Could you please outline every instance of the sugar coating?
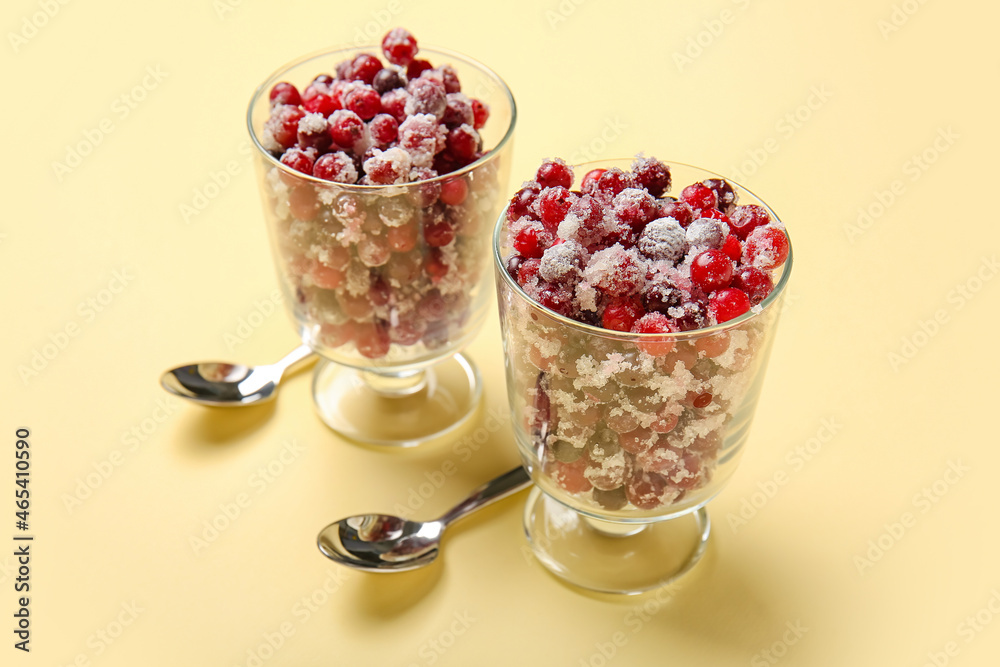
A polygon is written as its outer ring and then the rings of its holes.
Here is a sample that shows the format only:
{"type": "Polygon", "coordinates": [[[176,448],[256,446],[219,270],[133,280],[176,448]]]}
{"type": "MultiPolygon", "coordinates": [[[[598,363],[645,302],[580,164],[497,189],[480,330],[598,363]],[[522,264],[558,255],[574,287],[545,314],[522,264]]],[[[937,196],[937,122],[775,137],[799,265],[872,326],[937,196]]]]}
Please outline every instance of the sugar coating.
{"type": "Polygon", "coordinates": [[[328,131],[328,124],[326,119],[322,114],[316,113],[306,113],[300,120],[298,126],[299,131],[308,134],[317,134],[328,131]]]}
{"type": "Polygon", "coordinates": [[[568,280],[574,278],[579,274],[581,265],[586,254],[585,248],[576,241],[571,240],[552,246],[545,251],[540,261],[539,274],[548,281],[553,282],[568,280]]]}
{"type": "Polygon", "coordinates": [[[619,291],[625,294],[637,293],[644,283],[648,264],[644,258],[633,248],[625,249],[619,242],[614,245],[592,254],[583,274],[583,279],[595,286],[605,291],[619,291]]]}
{"type": "Polygon", "coordinates": [[[401,123],[398,129],[400,147],[409,153],[413,167],[432,167],[434,156],[445,147],[447,134],[446,130],[438,124],[436,116],[429,114],[417,114],[409,117],[401,123]]]}
{"type": "Polygon", "coordinates": [[[700,218],[691,222],[686,231],[687,242],[693,250],[701,251],[709,249],[717,249],[722,247],[729,232],[728,226],[724,221],[708,218],[700,218]]]}
{"type": "Polygon", "coordinates": [[[396,176],[394,183],[403,183],[408,181],[411,168],[411,158],[408,152],[398,147],[391,147],[384,151],[377,149],[372,149],[370,158],[364,161],[363,168],[366,174],[370,174],[377,170],[390,168],[396,176]]]}
{"type": "Polygon", "coordinates": [[[686,232],[676,220],[668,217],[652,221],[646,225],[638,240],[638,247],[643,254],[652,259],[674,262],[682,258],[687,251],[688,243],[686,232]]]}

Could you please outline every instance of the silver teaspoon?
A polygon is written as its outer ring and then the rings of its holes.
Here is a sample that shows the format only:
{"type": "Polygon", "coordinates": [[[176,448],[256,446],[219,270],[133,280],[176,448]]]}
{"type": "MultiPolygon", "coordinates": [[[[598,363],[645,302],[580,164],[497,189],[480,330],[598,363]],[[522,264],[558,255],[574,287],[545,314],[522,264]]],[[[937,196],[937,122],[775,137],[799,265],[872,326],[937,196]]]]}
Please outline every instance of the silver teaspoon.
{"type": "Polygon", "coordinates": [[[168,371],[161,376],[160,381],[164,389],[178,396],[197,403],[213,406],[244,406],[268,401],[274,398],[277,387],[286,371],[300,362],[312,361],[316,355],[308,345],[302,345],[274,364],[255,367],[221,362],[206,362],[181,366],[168,371]]]}
{"type": "Polygon", "coordinates": [[[374,514],[353,516],[328,525],[318,535],[317,544],[320,551],[329,558],[347,567],[374,572],[394,572],[412,570],[428,565],[436,559],[439,553],[441,537],[448,525],[496,501],[506,497],[530,485],[531,481],[527,472],[520,466],[479,487],[468,497],[437,520],[423,522],[406,520],[392,515],[374,514]]]}

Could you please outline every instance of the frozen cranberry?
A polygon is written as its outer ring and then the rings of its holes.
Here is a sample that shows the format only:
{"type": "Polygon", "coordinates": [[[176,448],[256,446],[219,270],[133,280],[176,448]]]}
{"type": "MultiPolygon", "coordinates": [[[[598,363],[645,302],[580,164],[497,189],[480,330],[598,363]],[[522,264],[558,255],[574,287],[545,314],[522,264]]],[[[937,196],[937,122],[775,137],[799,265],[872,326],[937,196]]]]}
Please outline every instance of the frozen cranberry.
{"type": "Polygon", "coordinates": [[[763,270],[772,270],[780,266],[786,261],[789,250],[788,240],[783,231],[775,227],[757,227],[748,235],[744,248],[744,254],[748,263],[763,270]]]}
{"type": "Polygon", "coordinates": [[[402,345],[413,345],[420,341],[427,329],[427,324],[414,310],[398,315],[389,331],[392,342],[402,345]]]}
{"type": "Polygon", "coordinates": [[[380,102],[383,112],[393,116],[399,122],[403,122],[407,117],[405,109],[406,100],[410,97],[404,88],[397,88],[382,94],[380,102]]]}
{"type": "Polygon", "coordinates": [[[567,190],[572,186],[574,176],[572,168],[564,161],[558,158],[544,160],[537,171],[535,180],[544,188],[549,188],[560,187],[567,190]]]}
{"type": "Polygon", "coordinates": [[[404,66],[408,65],[414,58],[418,50],[417,42],[414,36],[407,30],[403,28],[393,28],[384,37],[381,44],[382,51],[387,60],[392,63],[397,65],[404,66]]]}
{"type": "Polygon", "coordinates": [[[723,213],[717,209],[713,208],[700,210],[699,218],[704,218],[716,220],[724,222],[728,224],[730,222],[728,217],[723,213]]]}
{"type": "Polygon", "coordinates": [[[665,410],[659,413],[651,424],[649,428],[656,433],[663,434],[671,432],[677,425],[679,418],[677,415],[665,410]]]}
{"type": "Polygon", "coordinates": [[[409,152],[415,165],[427,167],[432,163],[434,156],[446,146],[447,129],[438,123],[436,118],[430,114],[409,115],[399,126],[399,146],[409,152]]]}
{"type": "Polygon", "coordinates": [[[731,184],[723,179],[707,179],[701,183],[716,193],[717,207],[725,215],[730,215],[733,210],[736,206],[737,196],[731,184]]]}
{"type": "Polygon", "coordinates": [[[350,79],[364,82],[366,85],[371,85],[377,73],[383,69],[381,61],[375,56],[370,54],[363,53],[356,56],[352,61],[350,71],[351,74],[350,79]]]}
{"type": "Polygon", "coordinates": [[[689,331],[699,329],[708,325],[708,319],[706,306],[698,301],[688,301],[683,303],[679,306],[680,314],[676,318],[677,323],[682,331],[689,331]]]}
{"type": "Polygon", "coordinates": [[[314,158],[311,152],[298,148],[293,147],[288,149],[281,157],[281,163],[292,169],[307,175],[312,175],[314,164],[314,158]]]}
{"type": "Polygon", "coordinates": [[[439,290],[435,288],[426,292],[417,305],[417,311],[426,321],[435,321],[443,319],[447,314],[447,305],[439,290]]]}
{"type": "Polygon", "coordinates": [[[760,206],[751,204],[747,205],[736,206],[730,215],[730,229],[740,240],[745,240],[754,229],[766,225],[770,222],[770,217],[766,210],[760,206]]]}
{"type": "Polygon", "coordinates": [[[510,222],[514,222],[522,218],[531,214],[533,205],[541,190],[540,184],[536,182],[531,182],[524,184],[521,189],[517,191],[510,201],[507,211],[507,217],[510,222]]]}
{"type": "Polygon", "coordinates": [[[590,194],[594,193],[597,189],[597,185],[599,180],[606,170],[602,168],[598,168],[590,171],[585,174],[581,182],[580,188],[583,193],[590,194]]]}
{"type": "Polygon", "coordinates": [[[341,285],[345,275],[342,270],[336,269],[321,264],[317,264],[311,269],[310,276],[313,283],[318,287],[325,289],[335,289],[341,285]]]}
{"type": "Polygon", "coordinates": [[[433,69],[433,65],[428,61],[424,59],[412,59],[406,66],[406,74],[408,79],[411,80],[418,78],[425,72],[433,69]]]}
{"type": "Polygon", "coordinates": [[[448,245],[454,239],[455,233],[453,227],[446,219],[433,217],[428,216],[425,220],[423,228],[424,237],[428,245],[432,247],[443,247],[448,245]]]}
{"type": "Polygon", "coordinates": [[[470,161],[474,159],[480,146],[480,138],[478,133],[471,125],[464,124],[449,131],[447,139],[447,148],[457,157],[466,161],[470,161]]]}
{"type": "Polygon", "coordinates": [[[636,184],[644,189],[654,197],[659,197],[671,187],[671,174],[668,166],[655,158],[637,158],[633,163],[632,169],[636,184]]]}
{"type": "Polygon", "coordinates": [[[354,162],[346,153],[339,151],[335,153],[327,153],[319,157],[313,165],[313,176],[330,181],[348,184],[357,183],[358,175],[354,162]]]}
{"type": "Polygon", "coordinates": [[[442,120],[450,129],[464,124],[473,127],[475,120],[471,102],[465,95],[458,93],[447,94],[447,103],[444,115],[442,120]]]}
{"type": "Polygon", "coordinates": [[[441,185],[438,181],[422,183],[421,182],[436,178],[439,175],[434,171],[424,167],[413,168],[410,174],[411,184],[407,190],[407,196],[414,205],[419,208],[428,208],[438,201],[441,191],[441,185]]]}
{"type": "Polygon", "coordinates": [[[626,332],[631,331],[636,321],[645,313],[642,307],[635,299],[625,298],[615,298],[607,305],[602,316],[602,326],[607,329],[626,332]]]}
{"type": "Polygon", "coordinates": [[[629,188],[618,193],[612,202],[614,215],[616,219],[627,224],[637,231],[641,230],[645,225],[659,216],[659,208],[655,200],[649,193],[637,188],[629,188]]]}
{"type": "Polygon", "coordinates": [[[274,108],[270,117],[265,124],[265,130],[270,133],[274,140],[280,147],[282,151],[291,147],[296,143],[299,123],[306,113],[297,107],[289,105],[283,105],[274,108]]]}
{"type": "Polygon", "coordinates": [[[658,474],[636,468],[625,484],[626,494],[630,502],[637,508],[643,510],[652,510],[663,504],[663,497],[667,484],[667,480],[658,474]]]}
{"type": "Polygon", "coordinates": [[[680,304],[682,300],[683,296],[682,292],[678,289],[669,281],[665,279],[648,280],[642,291],[643,303],[647,311],[658,311],[662,313],[667,313],[667,310],[680,304]]]}
{"type": "Polygon", "coordinates": [[[293,85],[287,82],[279,82],[273,86],[269,94],[269,100],[272,106],[279,105],[289,105],[298,106],[301,102],[301,97],[297,88],[293,85]]]}
{"type": "Polygon", "coordinates": [[[474,98],[471,100],[474,118],[474,126],[477,130],[483,127],[486,123],[490,114],[489,107],[480,100],[474,98]]]}
{"type": "Polygon", "coordinates": [[[353,111],[342,109],[334,112],[328,119],[331,137],[334,143],[346,150],[351,150],[355,144],[362,138],[365,126],[364,121],[353,111]]]}
{"type": "Polygon", "coordinates": [[[733,288],[725,288],[713,292],[709,299],[709,309],[717,322],[722,323],[733,319],[749,311],[751,305],[747,294],[741,290],[733,288]]]}
{"type": "Polygon", "coordinates": [[[714,208],[717,202],[715,192],[701,183],[695,183],[684,188],[681,193],[681,200],[688,204],[695,210],[714,208]]]}
{"type": "Polygon", "coordinates": [[[645,264],[635,250],[623,250],[621,246],[616,245],[592,255],[585,271],[585,277],[601,291],[611,296],[624,297],[634,294],[639,291],[644,283],[646,271],[645,264]]]}
{"type": "Polygon", "coordinates": [[[363,120],[369,120],[375,117],[381,110],[381,99],[379,94],[373,87],[360,85],[351,89],[344,97],[344,106],[363,120]]]}
{"type": "Polygon", "coordinates": [[[356,324],[352,321],[348,321],[342,324],[323,323],[320,327],[320,343],[331,348],[336,348],[341,346],[354,339],[354,333],[356,324]]]}
{"type": "Polygon", "coordinates": [[[374,116],[368,125],[369,134],[376,145],[382,147],[387,146],[397,140],[398,134],[398,121],[391,115],[382,113],[374,116]]]}
{"type": "Polygon", "coordinates": [[[393,252],[402,253],[407,253],[415,248],[418,240],[418,229],[415,223],[411,222],[401,226],[395,227],[391,227],[387,230],[386,237],[389,247],[393,252]]]}
{"type": "Polygon", "coordinates": [[[551,246],[555,239],[551,233],[543,228],[537,223],[523,227],[514,237],[512,244],[515,250],[524,257],[533,258],[540,258],[546,249],[551,246]]]}
{"type": "Polygon", "coordinates": [[[700,353],[709,358],[715,358],[722,354],[728,349],[730,342],[730,335],[726,332],[722,332],[714,335],[701,337],[695,341],[695,349],[700,353]]]}
{"type": "Polygon", "coordinates": [[[439,120],[443,118],[447,105],[446,91],[444,85],[440,82],[427,77],[422,77],[411,79],[407,85],[406,90],[409,94],[405,107],[407,115],[428,114],[432,115],[439,120]]]}
{"type": "Polygon", "coordinates": [[[454,206],[462,204],[465,200],[468,194],[468,185],[466,180],[462,178],[457,178],[444,181],[441,185],[441,190],[440,199],[443,203],[454,206]]]}
{"type": "Polygon", "coordinates": [[[540,260],[536,258],[527,258],[521,261],[517,269],[517,280],[522,287],[538,276],[540,265],[540,260]]]}
{"type": "Polygon", "coordinates": [[[320,152],[324,152],[330,147],[332,140],[329,134],[329,127],[327,121],[321,114],[315,113],[308,113],[299,121],[297,135],[297,141],[300,148],[313,148],[320,152]]]}
{"type": "Polygon", "coordinates": [[[568,317],[573,312],[573,292],[568,286],[549,283],[541,287],[538,294],[538,302],[544,307],[558,314],[568,317]]]}
{"type": "Polygon", "coordinates": [[[323,116],[327,116],[335,111],[338,107],[331,96],[322,92],[318,92],[304,99],[302,105],[305,110],[312,113],[317,113],[323,116]]]}
{"type": "Polygon", "coordinates": [[[721,250],[734,262],[738,262],[742,256],[742,246],[738,238],[734,234],[731,234],[726,237],[721,250]]]}
{"type": "Polygon", "coordinates": [[[565,186],[550,186],[542,190],[536,202],[537,209],[542,223],[551,231],[555,231],[565,217],[571,206],[574,198],[565,186]]]}
{"type": "Polygon", "coordinates": [[[740,268],[735,275],[732,282],[732,286],[746,292],[750,300],[751,305],[756,305],[762,302],[773,289],[773,283],[771,278],[766,272],[752,266],[740,268]]]}
{"type": "MultiPolygon", "coordinates": [[[[659,334],[672,333],[676,331],[676,327],[672,324],[667,316],[658,312],[646,313],[632,325],[631,332],[641,334],[659,334]]],[[[670,353],[675,345],[674,340],[637,341],[636,347],[652,356],[664,356],[670,353]]]]}
{"type": "Polygon", "coordinates": [[[358,352],[366,358],[373,359],[384,357],[389,351],[391,343],[388,328],[381,323],[359,323],[356,327],[355,333],[358,352]]]}
{"type": "Polygon", "coordinates": [[[694,212],[689,204],[685,202],[675,201],[662,201],[660,207],[660,217],[669,217],[675,219],[681,226],[686,228],[694,219],[694,212]]]}
{"type": "Polygon", "coordinates": [[[722,250],[706,250],[696,256],[691,265],[691,279],[707,293],[728,286],[732,280],[733,272],[733,262],[722,250]]]}

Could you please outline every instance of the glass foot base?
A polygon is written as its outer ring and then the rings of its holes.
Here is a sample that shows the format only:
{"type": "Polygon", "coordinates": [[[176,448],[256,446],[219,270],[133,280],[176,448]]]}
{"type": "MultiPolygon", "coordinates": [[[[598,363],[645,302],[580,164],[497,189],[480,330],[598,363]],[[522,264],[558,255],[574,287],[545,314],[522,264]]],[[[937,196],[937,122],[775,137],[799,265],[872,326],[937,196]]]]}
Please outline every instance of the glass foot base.
{"type": "Polygon", "coordinates": [[[400,447],[412,447],[444,435],[460,426],[476,410],[482,394],[482,384],[478,370],[472,362],[461,353],[438,362],[428,369],[405,374],[384,374],[347,367],[321,359],[315,371],[313,381],[313,399],[320,418],[332,429],[346,438],[367,444],[400,447]]]}
{"type": "Polygon", "coordinates": [[[549,571],[569,583],[582,588],[605,593],[639,594],[668,584],[689,571],[704,555],[710,532],[710,522],[706,510],[702,507],[688,514],[669,520],[645,523],[608,522],[587,517],[565,506],[534,488],[528,498],[524,516],[526,535],[535,555],[549,571]]]}

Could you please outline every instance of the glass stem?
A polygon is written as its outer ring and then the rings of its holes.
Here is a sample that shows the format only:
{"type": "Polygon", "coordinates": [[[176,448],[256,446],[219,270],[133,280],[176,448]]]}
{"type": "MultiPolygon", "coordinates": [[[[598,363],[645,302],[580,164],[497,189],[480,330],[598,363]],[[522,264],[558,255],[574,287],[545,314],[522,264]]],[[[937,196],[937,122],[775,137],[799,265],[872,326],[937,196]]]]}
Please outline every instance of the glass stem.
{"type": "Polygon", "coordinates": [[[649,524],[643,523],[629,523],[605,521],[584,515],[581,516],[584,522],[590,529],[604,536],[613,538],[628,537],[638,534],[645,530],[649,524]]]}
{"type": "Polygon", "coordinates": [[[372,370],[363,370],[358,373],[368,387],[377,394],[386,398],[399,398],[412,395],[424,389],[428,382],[428,372],[425,370],[385,373],[372,370]]]}

